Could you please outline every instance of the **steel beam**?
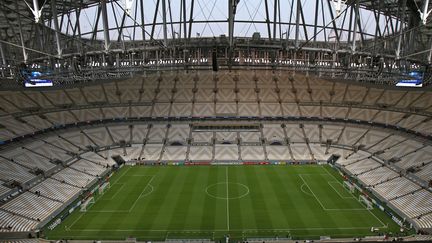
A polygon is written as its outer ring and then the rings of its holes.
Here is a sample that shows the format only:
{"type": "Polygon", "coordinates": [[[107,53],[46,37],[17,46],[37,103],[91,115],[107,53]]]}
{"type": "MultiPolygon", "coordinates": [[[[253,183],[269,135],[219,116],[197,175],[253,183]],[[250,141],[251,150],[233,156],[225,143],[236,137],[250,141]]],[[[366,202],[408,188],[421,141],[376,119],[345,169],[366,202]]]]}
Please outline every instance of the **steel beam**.
{"type": "Polygon", "coordinates": [[[399,34],[398,43],[396,51],[396,59],[398,59],[400,58],[402,42],[404,33],[403,23],[405,18],[406,8],[406,6],[407,0],[402,0],[402,7],[400,21],[401,21],[400,26],[399,34]]]}
{"type": "Polygon", "coordinates": [[[299,46],[299,36],[300,14],[301,9],[300,4],[301,6],[301,1],[299,0],[297,0],[296,5],[296,20],[295,37],[295,48],[298,48],[299,46]]]}
{"type": "MultiPolygon", "coordinates": [[[[76,23],[75,28],[77,32],[78,40],[81,40],[81,32],[80,21],[81,7],[77,7],[75,11],[76,17],[76,23]]],[[[83,48],[83,43],[80,41],[78,41],[77,46],[79,50],[79,52],[82,52],[83,48]]],[[[76,36],[75,33],[75,29],[74,32],[74,36],[76,36]]]]}
{"type": "Polygon", "coordinates": [[[194,4],[194,0],[191,1],[190,13],[189,24],[188,35],[188,39],[192,38],[191,37],[192,30],[193,16],[194,4]]]}
{"type": "MultiPolygon", "coordinates": [[[[18,15],[19,29],[20,38],[22,50],[23,55],[23,59],[24,63],[27,63],[28,59],[28,54],[27,54],[25,45],[23,32],[22,30],[22,26],[21,15],[18,15]]],[[[19,12],[18,4],[19,3],[15,2],[17,12],[18,10],[19,12]]]]}
{"type": "Polygon", "coordinates": [[[272,39],[271,34],[271,29],[270,24],[269,13],[268,4],[268,0],[265,0],[265,6],[266,18],[265,22],[267,23],[268,37],[270,39],[272,39]]]}
{"type": "MultiPolygon", "coordinates": [[[[339,35],[337,29],[336,22],[336,18],[333,13],[330,1],[327,1],[330,15],[332,23],[333,29],[334,33],[335,31],[335,36],[338,43],[339,43],[340,39],[339,40],[339,35]]],[[[338,14],[338,18],[340,13],[340,11],[338,14]]]]}
{"type": "Polygon", "coordinates": [[[106,7],[107,0],[101,0],[101,7],[102,13],[101,11],[103,24],[104,32],[104,46],[105,52],[108,52],[110,47],[110,41],[109,30],[109,26],[107,14],[107,5],[106,7]]]}
{"type": "Polygon", "coordinates": [[[120,28],[118,28],[118,38],[117,42],[124,42],[123,33],[123,31],[124,27],[127,14],[127,11],[123,11],[122,19],[120,24],[120,28]]]}
{"type": "Polygon", "coordinates": [[[42,12],[39,7],[39,1],[37,0],[33,0],[33,7],[32,11],[34,15],[35,19],[35,22],[38,23],[39,23],[41,16],[41,12],[42,12]]]}
{"type": "Polygon", "coordinates": [[[428,56],[428,64],[432,64],[432,41],[430,42],[431,44],[428,56]]]}
{"type": "Polygon", "coordinates": [[[315,7],[315,11],[314,26],[314,36],[313,40],[316,41],[317,33],[318,18],[318,14],[319,2],[321,0],[316,0],[315,7]]]}
{"type": "Polygon", "coordinates": [[[429,0],[424,0],[423,7],[423,9],[421,13],[420,14],[420,15],[423,25],[426,25],[428,16],[429,16],[432,10],[428,11],[429,4],[429,0]]]}
{"type": "Polygon", "coordinates": [[[182,1],[183,5],[182,3],[183,9],[183,31],[184,39],[188,38],[187,37],[187,23],[186,19],[187,21],[186,10],[186,0],[184,0],[182,1]]]}
{"type": "Polygon", "coordinates": [[[233,42],[234,36],[233,38],[234,32],[234,15],[235,17],[234,8],[235,7],[234,5],[236,0],[228,0],[228,14],[229,12],[228,19],[228,30],[229,46],[230,48],[233,46],[233,42]]]}
{"type": "Polygon", "coordinates": [[[354,15],[355,13],[354,22],[353,38],[352,41],[352,52],[355,52],[356,50],[356,40],[357,24],[359,20],[359,0],[356,0],[355,4],[355,8],[354,15]]]}
{"type": "MultiPolygon", "coordinates": [[[[94,27],[92,31],[92,36],[91,38],[92,44],[94,40],[96,40],[98,30],[98,26],[101,14],[101,10],[102,10],[101,6],[99,4],[96,18],[96,21],[94,25],[94,27]]],[[[64,16],[63,14],[62,18],[63,20],[63,16],[64,16]]],[[[62,26],[61,23],[60,26],[62,26]]]]}
{"type": "Polygon", "coordinates": [[[306,40],[310,39],[308,38],[308,34],[306,26],[306,22],[304,17],[303,8],[301,4],[301,1],[300,0],[298,1],[300,4],[300,15],[302,20],[303,30],[304,30],[305,40],[306,40]]]}
{"type": "MultiPolygon", "coordinates": [[[[168,42],[167,37],[167,23],[166,14],[167,16],[166,9],[166,0],[162,0],[162,11],[163,27],[163,34],[164,42],[164,46],[167,46],[168,42]]],[[[155,14],[156,16],[156,13],[155,14]]]]}
{"type": "Polygon", "coordinates": [[[160,0],[157,0],[153,19],[152,31],[151,29],[150,39],[153,40],[154,38],[154,34],[156,26],[157,17],[157,13],[159,9],[160,0]]]}
{"type": "MultiPolygon", "coordinates": [[[[5,56],[4,47],[3,49],[3,44],[4,43],[0,42],[0,53],[3,67],[4,66],[8,65],[7,64],[7,61],[5,56]]],[[[1,32],[0,33],[0,39],[2,39],[1,32]]]]}
{"type": "Polygon", "coordinates": [[[62,55],[62,51],[60,37],[60,32],[59,27],[57,10],[56,5],[56,1],[58,0],[51,0],[51,5],[52,19],[54,27],[55,33],[55,37],[57,49],[57,54],[60,59],[62,55]]]}
{"type": "Polygon", "coordinates": [[[276,35],[277,19],[277,12],[278,0],[274,0],[274,4],[273,19],[273,40],[276,40],[276,35]]]}
{"type": "Polygon", "coordinates": [[[141,20],[142,30],[143,41],[145,45],[146,36],[145,27],[143,26],[145,26],[144,9],[144,0],[141,0],[140,3],[141,20]]]}

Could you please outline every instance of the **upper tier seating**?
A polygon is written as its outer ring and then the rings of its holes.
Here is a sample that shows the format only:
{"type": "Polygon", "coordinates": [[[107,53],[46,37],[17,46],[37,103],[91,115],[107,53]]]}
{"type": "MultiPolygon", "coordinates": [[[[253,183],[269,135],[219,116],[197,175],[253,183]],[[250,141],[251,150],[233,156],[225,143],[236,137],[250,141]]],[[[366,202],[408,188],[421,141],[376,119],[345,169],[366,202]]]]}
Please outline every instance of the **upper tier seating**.
{"type": "MultiPolygon", "coordinates": [[[[432,120],[430,115],[432,111],[432,92],[418,92],[366,87],[359,84],[344,84],[308,77],[297,74],[292,83],[279,81],[288,79],[287,74],[280,73],[275,76],[280,80],[274,83],[272,74],[259,71],[252,73],[238,71],[230,73],[220,72],[217,82],[211,72],[199,71],[199,82],[192,79],[190,74],[165,74],[160,77],[152,76],[145,79],[137,78],[81,87],[56,90],[11,92],[12,91],[0,91],[0,111],[0,140],[6,140],[58,125],[100,120],[130,117],[200,117],[220,115],[249,116],[292,116],[321,117],[370,121],[402,127],[426,134],[432,134],[432,120]],[[37,109],[37,114],[29,111],[37,109]],[[19,118],[15,119],[15,114],[19,114],[19,118]],[[416,111],[424,112],[416,115],[416,111]],[[254,74],[257,78],[255,82],[254,74]]],[[[120,137],[124,138],[129,135],[124,133],[120,137]]],[[[127,132],[127,128],[120,132],[127,132]]]]}

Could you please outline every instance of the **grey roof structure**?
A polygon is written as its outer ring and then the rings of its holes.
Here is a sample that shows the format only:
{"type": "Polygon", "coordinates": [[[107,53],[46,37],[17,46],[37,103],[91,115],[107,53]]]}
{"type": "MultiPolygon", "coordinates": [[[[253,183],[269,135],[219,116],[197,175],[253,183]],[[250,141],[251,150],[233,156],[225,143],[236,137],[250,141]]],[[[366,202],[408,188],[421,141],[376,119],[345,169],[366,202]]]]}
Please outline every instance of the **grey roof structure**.
{"type": "MultiPolygon", "coordinates": [[[[414,69],[429,73],[432,53],[431,25],[429,16],[432,6],[428,0],[305,0],[256,0],[252,1],[238,0],[156,0],[152,1],[136,0],[82,0],[78,1],[66,0],[1,0],[0,5],[0,40],[2,88],[20,85],[26,78],[25,72],[37,70],[54,81],[55,85],[132,76],[145,70],[176,69],[182,70],[195,69],[209,69],[215,64],[222,69],[242,68],[256,64],[261,68],[312,71],[326,77],[394,85],[398,80],[410,78],[406,74],[414,69]]],[[[430,77],[426,75],[423,85],[428,85],[430,77]]]]}

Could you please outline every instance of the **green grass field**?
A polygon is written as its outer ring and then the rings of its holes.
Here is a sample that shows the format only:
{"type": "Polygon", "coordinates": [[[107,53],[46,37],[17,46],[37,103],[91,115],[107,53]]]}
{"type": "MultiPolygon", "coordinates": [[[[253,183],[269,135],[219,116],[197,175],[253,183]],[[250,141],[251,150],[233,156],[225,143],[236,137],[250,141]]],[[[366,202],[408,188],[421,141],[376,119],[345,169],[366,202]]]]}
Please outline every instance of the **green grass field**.
{"type": "Polygon", "coordinates": [[[84,213],[77,210],[68,217],[64,222],[52,231],[46,229],[45,233],[48,239],[124,239],[128,237],[151,240],[192,238],[209,239],[220,239],[227,233],[233,238],[281,238],[292,237],[293,239],[316,238],[320,236],[349,237],[373,235],[370,231],[371,227],[378,227],[380,232],[397,232],[399,228],[390,218],[378,209],[368,210],[357,200],[357,196],[353,195],[342,186],[342,179],[338,173],[328,166],[301,165],[303,166],[193,166],[163,167],[125,166],[112,177],[110,190],[96,198],[96,202],[84,213]]]}

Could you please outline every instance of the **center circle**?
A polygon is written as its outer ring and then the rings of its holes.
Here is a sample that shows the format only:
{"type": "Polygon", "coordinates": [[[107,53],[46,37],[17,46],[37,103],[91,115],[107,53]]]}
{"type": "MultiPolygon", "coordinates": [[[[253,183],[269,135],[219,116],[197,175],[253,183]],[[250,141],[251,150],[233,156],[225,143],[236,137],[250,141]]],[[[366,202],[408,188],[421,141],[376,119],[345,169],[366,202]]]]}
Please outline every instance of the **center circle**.
{"type": "Polygon", "coordinates": [[[208,196],[218,199],[228,200],[226,199],[239,199],[249,194],[249,187],[241,183],[233,182],[221,182],[213,184],[212,184],[206,187],[205,191],[208,196]]]}

